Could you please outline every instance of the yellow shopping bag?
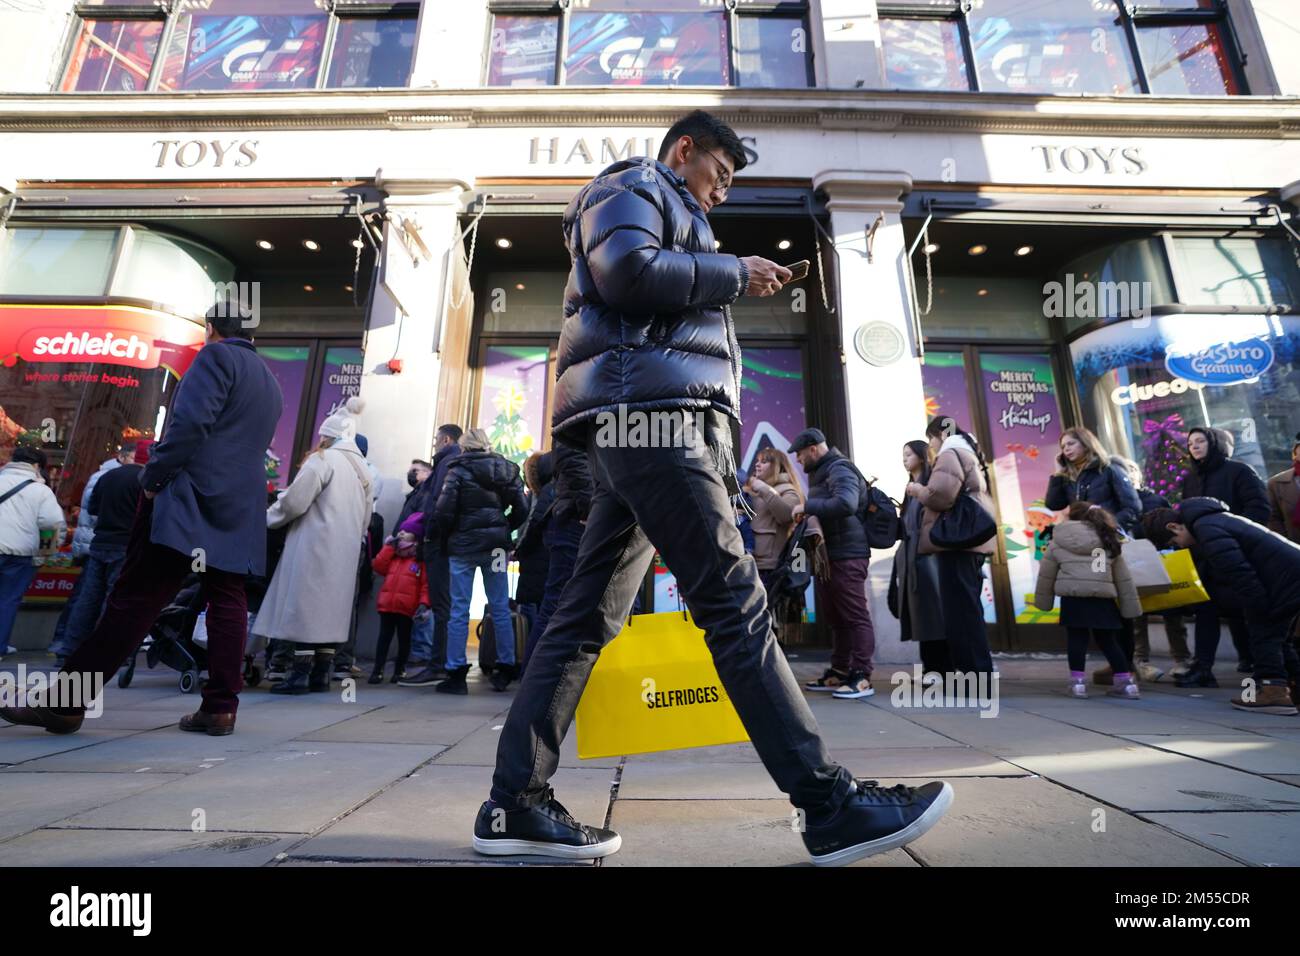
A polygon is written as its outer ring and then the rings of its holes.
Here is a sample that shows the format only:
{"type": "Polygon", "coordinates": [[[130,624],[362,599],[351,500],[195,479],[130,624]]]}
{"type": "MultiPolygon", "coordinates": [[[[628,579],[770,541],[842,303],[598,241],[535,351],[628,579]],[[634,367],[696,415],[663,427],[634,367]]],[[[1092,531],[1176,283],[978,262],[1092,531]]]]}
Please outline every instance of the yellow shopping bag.
{"type": "Polygon", "coordinates": [[[1169,591],[1141,596],[1140,601],[1143,612],[1154,612],[1201,603],[1209,600],[1209,596],[1201,581],[1189,550],[1181,549],[1160,556],[1171,581],[1169,591]]]}
{"type": "Polygon", "coordinates": [[[583,759],[746,742],[749,738],[719,679],[702,632],[683,611],[634,616],[599,656],[576,711],[578,756],[583,759]]]}

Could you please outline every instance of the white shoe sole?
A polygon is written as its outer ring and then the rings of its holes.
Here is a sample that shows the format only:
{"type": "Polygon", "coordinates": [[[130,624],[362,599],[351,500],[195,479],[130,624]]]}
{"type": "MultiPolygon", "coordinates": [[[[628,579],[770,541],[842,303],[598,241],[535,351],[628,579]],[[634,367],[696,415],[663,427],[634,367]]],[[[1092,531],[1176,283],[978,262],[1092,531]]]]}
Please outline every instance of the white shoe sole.
{"type": "Polygon", "coordinates": [[[840,688],[837,686],[829,686],[817,687],[806,685],[805,684],[804,689],[811,692],[833,692],[840,688]]]}
{"type": "Polygon", "coordinates": [[[944,782],[942,791],[928,809],[918,818],[905,828],[885,837],[852,846],[818,857],[810,857],[814,866],[841,866],[906,845],[924,835],[941,819],[953,802],[954,792],[950,784],[944,782]]]}
{"type": "Polygon", "coordinates": [[[473,836],[473,847],[476,852],[485,855],[513,856],[520,855],[531,855],[580,860],[600,858],[613,854],[621,848],[621,836],[616,834],[613,839],[603,843],[581,846],[571,846],[537,841],[498,839],[485,839],[473,836]]]}
{"type": "Polygon", "coordinates": [[[1297,710],[1296,706],[1278,705],[1273,705],[1265,707],[1253,706],[1242,706],[1233,702],[1232,706],[1236,709],[1243,712],[1282,716],[1296,716],[1297,710]]]}
{"type": "Polygon", "coordinates": [[[855,691],[847,693],[838,690],[832,695],[836,699],[853,699],[864,698],[874,696],[875,692],[874,688],[869,688],[862,691],[855,691]]]}

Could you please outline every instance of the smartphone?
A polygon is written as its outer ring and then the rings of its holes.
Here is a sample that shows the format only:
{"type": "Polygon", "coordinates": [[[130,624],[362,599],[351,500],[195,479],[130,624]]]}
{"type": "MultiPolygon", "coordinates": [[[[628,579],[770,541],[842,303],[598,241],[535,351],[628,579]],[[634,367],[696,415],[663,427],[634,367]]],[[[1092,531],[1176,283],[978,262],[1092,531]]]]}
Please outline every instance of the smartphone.
{"type": "Polygon", "coordinates": [[[785,268],[789,269],[792,274],[787,283],[794,282],[801,280],[808,275],[810,266],[810,261],[805,259],[786,265],[785,268]]]}

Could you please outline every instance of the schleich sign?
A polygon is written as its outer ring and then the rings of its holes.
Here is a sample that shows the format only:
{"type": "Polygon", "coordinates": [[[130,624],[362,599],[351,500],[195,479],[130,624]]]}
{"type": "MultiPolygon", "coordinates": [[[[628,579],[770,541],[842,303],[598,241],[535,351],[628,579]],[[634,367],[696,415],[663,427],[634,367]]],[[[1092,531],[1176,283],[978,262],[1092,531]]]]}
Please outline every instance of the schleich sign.
{"type": "Polygon", "coordinates": [[[188,369],[204,340],[203,326],[169,314],[131,306],[77,306],[0,304],[0,363],[11,368],[21,361],[32,363],[99,363],[142,369],[165,368],[179,378],[188,369]]]}

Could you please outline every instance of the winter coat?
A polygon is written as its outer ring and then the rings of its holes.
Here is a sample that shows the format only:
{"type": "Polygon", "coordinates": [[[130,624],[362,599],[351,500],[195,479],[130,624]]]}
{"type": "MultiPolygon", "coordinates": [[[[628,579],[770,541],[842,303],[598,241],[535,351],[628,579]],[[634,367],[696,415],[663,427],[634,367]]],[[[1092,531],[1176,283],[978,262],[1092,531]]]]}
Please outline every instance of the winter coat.
{"type": "Polygon", "coordinates": [[[265,513],[265,525],[270,528],[288,527],[284,548],[252,630],[263,637],[315,644],[341,644],[347,640],[355,596],[361,543],[369,525],[372,503],[369,473],[354,442],[342,439],[323,452],[309,455],[289,487],[265,513]]]}
{"type": "Polygon", "coordinates": [[[1205,582],[1217,604],[1216,588],[1228,590],[1248,614],[1257,613],[1285,620],[1300,611],[1300,546],[1261,525],[1230,512],[1224,502],[1211,498],[1199,497],[1184,500],[1177,509],[1179,523],[1186,525],[1197,542],[1197,567],[1203,571],[1210,570],[1212,579],[1205,582]]]}
{"type": "Polygon", "coordinates": [[[95,473],[90,476],[83,490],[80,502],[80,510],[72,540],[71,553],[74,558],[87,557],[97,521],[97,516],[89,512],[90,498],[98,481],[104,474],[121,466],[119,459],[115,457],[103,462],[95,473]]]}
{"type": "Polygon", "coordinates": [[[755,477],[751,481],[751,498],[755,514],[750,523],[754,537],[753,554],[759,570],[771,570],[776,568],[782,551],[794,526],[791,509],[800,502],[800,496],[796,488],[788,482],[781,482],[773,487],[755,477]]]}
{"type": "Polygon", "coordinates": [[[932,555],[919,553],[921,530],[926,510],[915,497],[906,496],[900,514],[903,536],[894,556],[888,605],[900,623],[900,641],[946,641],[942,590],[939,580],[937,559],[932,555]]]}
{"type": "Polygon", "coordinates": [[[1253,468],[1243,462],[1228,458],[1213,430],[1205,431],[1209,446],[1205,458],[1199,462],[1193,462],[1192,467],[1184,479],[1182,490],[1182,499],[1200,497],[1217,498],[1226,504],[1231,512],[1261,524],[1267,524],[1271,509],[1265,484],[1253,468]]]}
{"type": "Polygon", "coordinates": [[[202,348],[177,388],[161,440],[151,450],[150,458],[140,478],[143,489],[158,493],[152,504],[151,541],[188,555],[201,548],[207,566],[239,574],[261,574],[266,558],[266,484],[265,455],[282,412],[282,395],[274,376],[248,340],[224,339],[202,348]]]}
{"type": "Polygon", "coordinates": [[[33,484],[27,485],[0,505],[0,555],[33,556],[40,550],[40,530],[54,530],[56,544],[60,539],[65,528],[63,512],[53,492],[45,482],[36,466],[29,463],[12,461],[0,469],[0,496],[24,481],[33,480],[33,484]]]}
{"type": "Polygon", "coordinates": [[[545,530],[551,518],[555,495],[554,481],[548,481],[532,499],[528,517],[521,530],[515,551],[515,556],[519,564],[519,572],[516,584],[515,601],[520,604],[540,604],[543,598],[549,567],[549,553],[544,545],[545,530]]]}
{"type": "Polygon", "coordinates": [[[828,558],[833,561],[870,557],[870,548],[865,529],[859,517],[865,486],[857,470],[847,458],[835,448],[831,448],[816,464],[809,474],[809,485],[805,513],[819,518],[824,532],[828,558]]]}
{"type": "Polygon", "coordinates": [[[519,467],[495,452],[465,451],[451,461],[434,512],[435,519],[445,537],[447,554],[457,556],[483,555],[496,549],[511,550],[511,532],[522,524],[529,513],[519,467]]]}
{"type": "Polygon", "coordinates": [[[90,512],[95,518],[95,532],[91,545],[91,553],[104,548],[118,548],[125,549],[128,545],[141,494],[138,475],[144,470],[142,465],[132,463],[113,470],[97,483],[88,504],[90,512]]]}
{"type": "MultiPolygon", "coordinates": [[[[419,497],[418,507],[414,508],[412,512],[419,511],[431,517],[445,481],[446,475],[452,461],[462,453],[459,444],[452,444],[441,449],[436,453],[431,463],[433,470],[429,478],[417,489],[419,497]]],[[[443,534],[436,521],[425,519],[425,533],[421,555],[425,560],[432,560],[433,556],[443,551],[443,534]]]]}
{"type": "Polygon", "coordinates": [[[385,577],[377,599],[377,610],[381,613],[391,613],[413,618],[419,605],[431,606],[428,590],[428,577],[424,564],[412,556],[399,556],[392,544],[386,544],[372,562],[374,572],[385,577]]]}
{"type": "Polygon", "coordinates": [[[621,160],[607,167],[580,191],[563,214],[563,230],[572,265],[565,292],[564,317],[556,358],[557,379],[551,426],[556,439],[584,448],[587,428],[599,413],[619,410],[715,409],[739,419],[740,353],[728,305],[742,293],[742,269],[737,256],[716,252],[713,234],[703,211],[680,177],[663,163],[643,157],[621,160]]]}
{"type": "Polygon", "coordinates": [[[555,497],[551,515],[556,519],[586,521],[595,487],[586,452],[560,443],[551,451],[555,497]]]}
{"type": "MultiPolygon", "coordinates": [[[[932,543],[930,537],[931,530],[941,514],[950,510],[963,490],[969,494],[991,515],[996,516],[986,481],[975,454],[968,442],[959,435],[952,435],[945,440],[931,470],[930,477],[916,496],[925,509],[922,517],[918,553],[924,555],[952,549],[940,548],[932,543]]],[[[992,554],[996,549],[996,534],[987,541],[966,551],[983,555],[992,554]]]]}
{"type": "Polygon", "coordinates": [[[1268,527],[1272,530],[1287,537],[1292,541],[1300,543],[1300,529],[1293,520],[1297,503],[1300,498],[1300,481],[1291,467],[1269,478],[1266,485],[1270,508],[1268,527]]]}
{"type": "Polygon", "coordinates": [[[1045,498],[1045,506],[1054,511],[1064,510],[1078,500],[1097,505],[1110,513],[1122,529],[1129,530],[1136,524],[1142,512],[1142,503],[1125,470],[1115,463],[1110,463],[1104,468],[1095,459],[1074,479],[1058,473],[1051,476],[1045,498]]]}
{"type": "Polygon", "coordinates": [[[1125,618],[1136,618],[1142,614],[1139,596],[1131,574],[1122,556],[1112,557],[1103,551],[1101,539],[1096,530],[1084,521],[1067,520],[1055,525],[1052,541],[1039,565],[1034,605],[1042,610],[1051,610],[1056,596],[1114,599],[1118,601],[1120,615],[1125,618]]]}

